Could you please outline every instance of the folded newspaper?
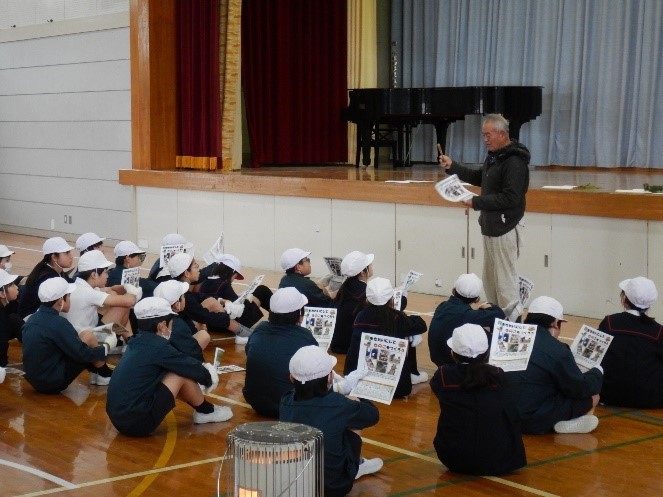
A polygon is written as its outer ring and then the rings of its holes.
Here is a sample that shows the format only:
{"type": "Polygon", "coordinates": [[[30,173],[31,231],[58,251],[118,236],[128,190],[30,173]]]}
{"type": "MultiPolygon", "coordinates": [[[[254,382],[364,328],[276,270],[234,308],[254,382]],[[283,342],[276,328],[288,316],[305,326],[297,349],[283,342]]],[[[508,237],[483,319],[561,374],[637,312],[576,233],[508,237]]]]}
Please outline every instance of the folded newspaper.
{"type": "Polygon", "coordinates": [[[357,383],[356,387],[350,392],[350,396],[358,397],[386,404],[391,404],[400,378],[408,347],[408,340],[380,335],[362,333],[360,344],[359,357],[357,371],[368,371],[367,375],[357,383]]]}
{"type": "Polygon", "coordinates": [[[139,286],[140,278],[140,270],[139,266],[134,268],[125,268],[122,272],[121,285],[130,284],[137,287],[139,286]]]}
{"type": "Polygon", "coordinates": [[[185,246],[182,244],[177,244],[175,245],[165,245],[161,246],[160,253],[160,267],[166,269],[170,259],[176,254],[180,253],[185,252],[185,246]]]}
{"type": "Polygon", "coordinates": [[[477,195],[466,189],[456,174],[454,174],[435,184],[435,188],[438,194],[444,199],[451,202],[460,202],[477,195]]]}
{"type": "Polygon", "coordinates": [[[224,236],[222,232],[220,236],[208,251],[204,253],[203,257],[205,261],[208,265],[215,263],[223,253],[223,246],[224,236]]]}
{"type": "Polygon", "coordinates": [[[254,279],[249,285],[238,297],[234,303],[239,304],[243,304],[246,299],[249,295],[252,295],[256,288],[261,284],[263,280],[265,275],[257,275],[254,279]]]}
{"type": "Polygon", "coordinates": [[[600,365],[613,338],[613,336],[583,324],[570,347],[576,363],[583,373],[594,367],[600,365]]]}
{"type": "Polygon", "coordinates": [[[533,349],[537,326],[532,324],[527,324],[515,323],[500,319],[495,319],[490,349],[489,364],[502,368],[505,372],[512,371],[522,371],[526,369],[533,349]]]}
{"type": "Polygon", "coordinates": [[[410,270],[404,279],[401,285],[394,289],[393,306],[395,310],[401,310],[401,302],[403,294],[413,285],[420,279],[423,274],[414,270],[410,270]]]}
{"type": "Polygon", "coordinates": [[[337,308],[305,307],[304,312],[303,324],[312,334],[317,341],[320,347],[324,350],[328,350],[330,344],[334,333],[337,316],[337,308]]]}
{"type": "Polygon", "coordinates": [[[523,276],[519,275],[518,278],[519,283],[520,303],[523,307],[526,307],[528,302],[530,299],[534,285],[532,281],[523,276]]]}

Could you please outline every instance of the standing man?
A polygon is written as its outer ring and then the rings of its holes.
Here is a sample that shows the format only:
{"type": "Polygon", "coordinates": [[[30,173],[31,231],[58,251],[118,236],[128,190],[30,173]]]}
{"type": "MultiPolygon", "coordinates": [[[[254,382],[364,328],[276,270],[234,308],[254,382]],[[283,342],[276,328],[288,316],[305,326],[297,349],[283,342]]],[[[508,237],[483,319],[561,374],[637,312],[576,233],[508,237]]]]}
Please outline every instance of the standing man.
{"type": "Polygon", "coordinates": [[[519,317],[523,309],[519,302],[519,290],[516,266],[521,240],[519,224],[524,215],[526,204],[525,196],[529,185],[529,170],[530,152],[525,146],[509,138],[509,122],[500,114],[489,114],[483,119],[482,134],[488,153],[481,169],[471,169],[442,154],[438,161],[447,174],[457,174],[460,179],[481,188],[481,195],[462,201],[465,205],[475,210],[481,211],[479,219],[484,246],[483,284],[488,301],[499,305],[505,312],[507,318],[513,321],[519,317]]]}

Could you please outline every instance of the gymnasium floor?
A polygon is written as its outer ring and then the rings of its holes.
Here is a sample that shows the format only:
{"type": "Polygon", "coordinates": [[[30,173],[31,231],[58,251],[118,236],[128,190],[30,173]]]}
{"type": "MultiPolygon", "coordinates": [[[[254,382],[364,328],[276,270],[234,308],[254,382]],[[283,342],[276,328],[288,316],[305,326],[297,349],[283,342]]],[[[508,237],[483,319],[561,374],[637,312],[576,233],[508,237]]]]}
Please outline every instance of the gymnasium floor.
{"type": "MultiPolygon", "coordinates": [[[[131,439],[118,434],[104,413],[106,387],[89,386],[84,372],[63,395],[47,396],[36,393],[19,374],[11,373],[0,387],[0,496],[35,496],[55,494],[78,496],[217,496],[217,477],[226,446],[226,434],[240,423],[263,420],[246,405],[241,393],[244,372],[222,374],[220,385],[209,396],[210,401],[231,406],[235,415],[229,422],[196,426],[191,423],[192,409],[179,403],[152,437],[131,439]]],[[[598,407],[600,425],[594,433],[582,435],[564,435],[524,436],[529,465],[519,472],[502,478],[465,476],[448,472],[436,459],[432,444],[439,408],[428,384],[416,385],[409,399],[395,401],[389,406],[379,404],[381,419],[377,425],[364,431],[363,456],[384,458],[385,465],[381,472],[358,481],[349,496],[393,497],[414,495],[513,496],[646,496],[663,495],[663,410],[633,410],[598,407]]],[[[0,233],[0,242],[15,250],[12,273],[25,275],[40,258],[41,238],[0,233]]],[[[216,335],[205,357],[211,361],[215,345],[225,348],[224,363],[243,366],[245,362],[244,347],[236,345],[230,336],[216,335]]],[[[421,314],[428,322],[434,309],[445,298],[411,293],[408,311],[421,314]]],[[[570,341],[582,323],[596,326],[597,320],[571,317],[562,333],[570,341]]],[[[21,370],[21,345],[13,341],[10,346],[10,366],[21,370]]],[[[419,352],[421,368],[432,375],[434,369],[424,342],[419,352]]],[[[277,286],[280,274],[267,272],[265,283],[273,288],[277,286]]],[[[221,478],[221,496],[225,493],[227,481],[226,466],[221,478]]],[[[259,272],[244,267],[248,282],[259,272]]],[[[112,261],[112,248],[105,247],[105,254],[112,261]]],[[[152,255],[143,266],[151,266],[152,255]]]]}

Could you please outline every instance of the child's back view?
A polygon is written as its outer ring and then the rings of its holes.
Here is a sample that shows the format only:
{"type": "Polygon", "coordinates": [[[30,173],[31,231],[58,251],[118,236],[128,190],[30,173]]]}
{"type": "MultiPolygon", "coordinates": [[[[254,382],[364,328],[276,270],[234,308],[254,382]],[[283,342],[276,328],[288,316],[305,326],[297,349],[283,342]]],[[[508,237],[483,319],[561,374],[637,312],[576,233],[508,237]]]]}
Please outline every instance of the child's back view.
{"type": "Polygon", "coordinates": [[[480,325],[466,324],[455,329],[448,343],[456,364],[442,365],[435,374],[430,384],[439,401],[441,409],[434,445],[439,459],[450,471],[481,475],[498,475],[513,471],[526,465],[525,452],[519,425],[516,421],[515,409],[506,398],[502,383],[504,375],[501,369],[486,364],[488,345],[486,333],[480,325]]]}
{"type": "Polygon", "coordinates": [[[373,404],[367,401],[350,399],[332,390],[333,368],[336,363],[336,358],[328,354],[318,346],[311,345],[299,349],[290,360],[289,369],[295,388],[282,397],[279,413],[280,421],[300,423],[315,427],[323,432],[324,444],[325,497],[345,496],[351,490],[355,479],[379,470],[383,464],[381,458],[365,459],[360,457],[362,440],[356,431],[376,424],[379,418],[379,412],[373,404]]]}

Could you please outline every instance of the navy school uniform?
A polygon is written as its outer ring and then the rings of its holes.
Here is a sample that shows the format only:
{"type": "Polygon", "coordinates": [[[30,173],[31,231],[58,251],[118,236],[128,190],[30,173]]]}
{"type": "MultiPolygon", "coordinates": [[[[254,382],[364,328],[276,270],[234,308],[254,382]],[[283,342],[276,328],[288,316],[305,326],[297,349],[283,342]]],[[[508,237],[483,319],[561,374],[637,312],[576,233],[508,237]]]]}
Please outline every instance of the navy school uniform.
{"type": "Polygon", "coordinates": [[[84,370],[92,367],[91,362],[105,360],[106,354],[103,344],[92,349],[80,340],[77,332],[68,320],[60,316],[55,309],[42,305],[26,322],[23,332],[23,362],[26,380],[39,392],[52,394],[63,390],[84,370]]]}
{"type": "MultiPolygon", "coordinates": [[[[203,299],[208,297],[219,298],[233,302],[239,298],[234,290],[231,283],[227,280],[222,281],[217,277],[210,276],[202,282],[198,292],[203,299]]],[[[241,316],[236,319],[240,324],[250,328],[263,318],[263,313],[259,306],[253,302],[245,301],[244,303],[245,309],[241,316]]]]}
{"type": "MultiPolygon", "coordinates": [[[[429,384],[439,401],[441,411],[438,421],[434,444],[439,459],[450,471],[478,475],[499,475],[511,472],[527,464],[521,432],[514,406],[510,402],[502,385],[497,382],[488,386],[468,391],[461,389],[460,385],[467,373],[468,364],[453,364],[439,367],[429,384]]],[[[503,372],[497,368],[493,368],[501,375],[504,382],[503,372]]]]}
{"type": "MultiPolygon", "coordinates": [[[[17,306],[11,306],[0,306],[0,367],[5,367],[8,362],[8,355],[9,341],[14,338],[21,342],[22,338],[22,330],[24,322],[16,312],[17,306]]],[[[15,303],[16,301],[11,302],[15,303]]]]}
{"type": "Polygon", "coordinates": [[[293,385],[289,378],[289,362],[293,355],[302,347],[310,345],[319,345],[308,329],[295,325],[276,325],[264,320],[255,329],[249,338],[245,348],[247,357],[246,364],[246,376],[243,394],[245,398],[255,411],[264,416],[276,418],[279,414],[279,404],[283,394],[293,389],[293,385]]]}
{"type": "Polygon", "coordinates": [[[367,284],[355,277],[349,279],[344,283],[342,300],[337,300],[336,305],[338,309],[334,332],[330,346],[331,352],[342,354],[347,354],[350,345],[354,320],[365,304],[366,292],[366,288],[367,284]]]}
{"type": "Polygon", "coordinates": [[[601,394],[601,401],[607,404],[626,407],[647,408],[663,408],[663,327],[655,321],[644,323],[639,317],[626,312],[605,316],[598,328],[614,337],[602,362],[605,372],[601,394]]]}
{"type": "Polygon", "coordinates": [[[196,328],[193,322],[204,324],[207,326],[208,331],[226,331],[231,321],[228,313],[224,312],[212,312],[204,308],[201,303],[206,297],[188,290],[184,295],[185,299],[185,309],[180,313],[180,317],[187,323],[194,333],[196,328]]]}
{"type": "Polygon", "coordinates": [[[279,288],[294,287],[301,293],[307,297],[308,301],[308,306],[313,307],[335,307],[335,303],[333,299],[324,293],[321,288],[307,277],[297,273],[286,274],[282,278],[279,284],[279,288]]]}
{"type": "Polygon", "coordinates": [[[210,374],[200,361],[177,350],[165,338],[149,332],[141,332],[128,342],[126,350],[114,371],[109,384],[106,403],[106,411],[113,425],[122,433],[133,435],[146,433],[134,433],[133,427],[137,424],[142,425],[143,418],[150,415],[157,390],[166,374],[171,372],[209,387],[213,383],[210,374]]]}
{"type": "Polygon", "coordinates": [[[22,290],[19,296],[18,312],[21,318],[28,316],[36,311],[40,307],[41,303],[38,297],[38,291],[40,284],[48,279],[58,277],[62,277],[70,283],[74,283],[75,279],[70,278],[66,272],[60,274],[54,269],[49,266],[45,266],[37,277],[34,285],[25,285],[22,290]]]}
{"type": "Polygon", "coordinates": [[[175,348],[186,355],[190,356],[202,363],[204,360],[203,351],[198,342],[193,336],[195,333],[184,320],[179,317],[175,317],[173,320],[172,332],[169,340],[170,344],[175,348]]]}
{"type": "Polygon", "coordinates": [[[293,389],[282,397],[280,406],[279,421],[306,424],[322,431],[324,440],[324,477],[325,497],[346,495],[352,488],[360,464],[361,438],[350,430],[367,428],[376,424],[379,419],[379,411],[371,402],[363,400],[355,401],[330,390],[326,395],[306,400],[295,400],[293,389]]]}

